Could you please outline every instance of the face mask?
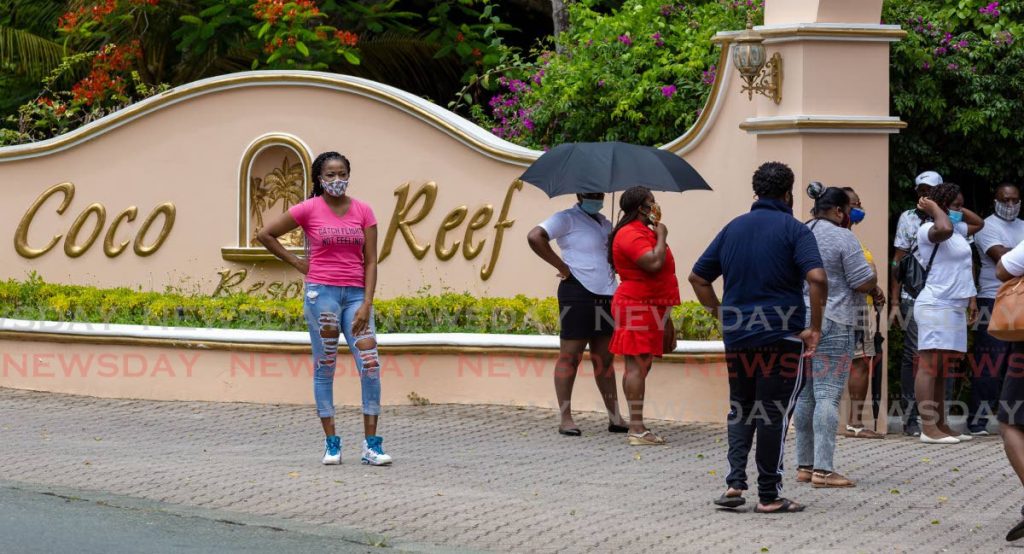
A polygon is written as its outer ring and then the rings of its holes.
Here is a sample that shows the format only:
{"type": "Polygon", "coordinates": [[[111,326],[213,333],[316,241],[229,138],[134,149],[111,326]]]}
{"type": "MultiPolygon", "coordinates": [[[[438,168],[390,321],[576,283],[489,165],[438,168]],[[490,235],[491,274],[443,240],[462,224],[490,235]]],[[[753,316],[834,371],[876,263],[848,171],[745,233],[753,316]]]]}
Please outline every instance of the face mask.
{"type": "Polygon", "coordinates": [[[653,203],[650,207],[647,216],[651,223],[652,224],[657,225],[660,221],[662,216],[662,212],[660,207],[657,203],[653,203]]]}
{"type": "Polygon", "coordinates": [[[995,204],[995,214],[1000,218],[1007,221],[1012,221],[1016,219],[1020,212],[1021,206],[1020,201],[1014,204],[996,201],[995,204]]]}
{"type": "Polygon", "coordinates": [[[848,228],[851,226],[850,219],[849,215],[844,212],[843,211],[840,226],[844,228],[848,228]]]}
{"type": "Polygon", "coordinates": [[[963,219],[963,213],[959,211],[950,210],[948,215],[951,222],[955,224],[960,223],[963,219]]]}
{"type": "Polygon", "coordinates": [[[865,211],[863,209],[855,207],[851,209],[849,217],[852,224],[856,224],[861,223],[864,219],[866,215],[865,211]]]}
{"type": "Polygon", "coordinates": [[[334,181],[322,183],[324,192],[332,196],[339,197],[345,194],[349,181],[339,179],[334,181]]]}
{"type": "Polygon", "coordinates": [[[589,199],[583,198],[580,203],[580,206],[583,211],[589,214],[594,215],[598,213],[602,210],[604,204],[603,200],[599,199],[589,199]]]}

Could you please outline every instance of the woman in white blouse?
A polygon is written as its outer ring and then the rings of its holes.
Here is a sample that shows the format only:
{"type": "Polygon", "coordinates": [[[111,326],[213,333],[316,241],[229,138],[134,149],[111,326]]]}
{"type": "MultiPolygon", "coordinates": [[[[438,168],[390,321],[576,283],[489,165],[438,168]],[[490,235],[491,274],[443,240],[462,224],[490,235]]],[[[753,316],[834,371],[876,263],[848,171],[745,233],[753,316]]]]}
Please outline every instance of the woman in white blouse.
{"type": "Polygon", "coordinates": [[[528,241],[534,252],[557,270],[559,279],[558,298],[560,317],[560,356],[555,368],[554,382],[561,418],[558,433],[567,436],[581,436],[582,432],[574,422],[571,411],[572,389],[584,351],[589,345],[596,383],[604,401],[609,417],[608,431],[614,433],[628,432],[618,409],[617,388],[612,355],[609,350],[614,324],[610,311],[612,297],[617,287],[615,275],[608,260],[608,238],[613,226],[602,213],[604,193],[577,194],[577,203],[570,208],[556,213],[529,232],[528,241]],[[555,239],[561,252],[561,257],[549,245],[555,239]]]}
{"type": "MultiPolygon", "coordinates": [[[[971,247],[964,236],[953,230],[962,220],[963,197],[957,184],[945,183],[932,188],[919,202],[918,208],[930,217],[918,230],[919,259],[925,266],[927,273],[926,285],[917,298],[914,307],[914,317],[918,325],[919,368],[915,380],[915,393],[922,422],[921,442],[932,444],[954,444],[972,439],[970,435],[953,432],[946,419],[945,396],[946,378],[964,356],[967,348],[967,327],[977,319],[976,290],[973,276],[971,247]]],[[[970,235],[979,229],[968,229],[970,235]]]]}

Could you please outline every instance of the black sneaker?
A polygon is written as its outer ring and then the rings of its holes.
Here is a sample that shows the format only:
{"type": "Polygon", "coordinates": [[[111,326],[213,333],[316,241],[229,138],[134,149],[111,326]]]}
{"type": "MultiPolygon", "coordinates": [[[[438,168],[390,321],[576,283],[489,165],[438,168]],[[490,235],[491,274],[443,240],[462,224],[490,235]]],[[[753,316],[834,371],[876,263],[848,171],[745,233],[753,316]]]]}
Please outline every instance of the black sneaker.
{"type": "Polygon", "coordinates": [[[919,437],[921,434],[920,425],[916,422],[911,422],[904,425],[904,433],[906,436],[919,437]]]}

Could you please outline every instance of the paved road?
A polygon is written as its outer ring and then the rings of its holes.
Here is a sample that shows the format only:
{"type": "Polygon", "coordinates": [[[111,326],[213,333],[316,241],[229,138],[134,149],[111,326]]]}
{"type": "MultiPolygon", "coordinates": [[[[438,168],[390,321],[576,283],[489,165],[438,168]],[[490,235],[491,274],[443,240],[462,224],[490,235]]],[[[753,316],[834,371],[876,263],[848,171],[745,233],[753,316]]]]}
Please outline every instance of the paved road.
{"type": "MultiPolygon", "coordinates": [[[[1024,494],[1004,458],[998,438],[949,447],[924,445],[901,436],[879,441],[839,439],[837,468],[860,481],[854,490],[816,490],[795,483],[793,474],[786,475],[785,494],[810,505],[802,516],[719,512],[711,508],[710,499],[721,492],[725,453],[724,428],[715,425],[651,422],[670,442],[665,447],[629,447],[621,436],[605,433],[600,415],[577,418],[586,435],[578,439],[555,434],[555,414],[549,410],[447,405],[388,407],[381,420],[386,445],[397,461],[392,468],[359,466],[354,448],[359,415],[353,408],[338,411],[345,445],[343,466],[320,466],[321,437],[312,407],[217,403],[112,400],[0,389],[0,478],[45,487],[69,487],[302,524],[339,533],[355,528],[378,534],[392,547],[405,549],[462,548],[508,552],[939,552],[992,552],[1007,548],[1002,535],[1017,521],[1024,494]]],[[[792,440],[786,458],[792,460],[792,440]]]]}
{"type": "Polygon", "coordinates": [[[258,519],[223,511],[194,509],[92,491],[52,488],[0,482],[0,551],[11,553],[42,553],[65,552],[107,554],[119,552],[185,552],[194,553],[257,552],[278,553],[301,552],[337,552],[345,554],[385,552],[386,546],[371,534],[364,534],[361,542],[353,542],[359,533],[351,531],[346,535],[316,529],[301,531],[279,527],[277,522],[266,518],[258,519]]]}

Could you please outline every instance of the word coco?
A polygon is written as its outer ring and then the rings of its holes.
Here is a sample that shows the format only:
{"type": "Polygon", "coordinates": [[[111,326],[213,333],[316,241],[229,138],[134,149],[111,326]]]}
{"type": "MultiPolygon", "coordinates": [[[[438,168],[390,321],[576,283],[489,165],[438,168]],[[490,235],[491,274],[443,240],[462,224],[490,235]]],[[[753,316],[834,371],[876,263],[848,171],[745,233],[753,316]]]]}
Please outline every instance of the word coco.
{"type": "MultiPolygon", "coordinates": [[[[64,236],[64,252],[68,257],[76,258],[88,251],[98,237],[106,223],[106,209],[102,204],[94,203],[86,207],[71,224],[66,235],[55,234],[45,246],[38,248],[28,245],[28,235],[30,226],[41,206],[52,196],[62,192],[64,197],[56,211],[61,216],[68,208],[75,194],[75,185],[69,182],[64,182],[53,186],[46,190],[31,204],[17,227],[14,240],[17,253],[23,257],[30,259],[42,256],[54,248],[60,239],[64,236]],[[94,227],[85,240],[79,243],[79,235],[89,218],[94,215],[95,219],[94,227]]],[[[173,203],[166,202],[157,206],[143,222],[134,239],[133,250],[137,256],[144,257],[155,253],[167,239],[175,221],[176,209],[173,203]],[[145,238],[156,217],[162,214],[164,218],[163,225],[155,241],[150,244],[145,244],[145,238]]],[[[115,245],[115,241],[119,227],[124,221],[134,221],[138,213],[137,206],[130,206],[114,217],[105,235],[103,247],[105,255],[112,258],[119,256],[127,247],[131,240],[125,240],[115,245]]]]}

